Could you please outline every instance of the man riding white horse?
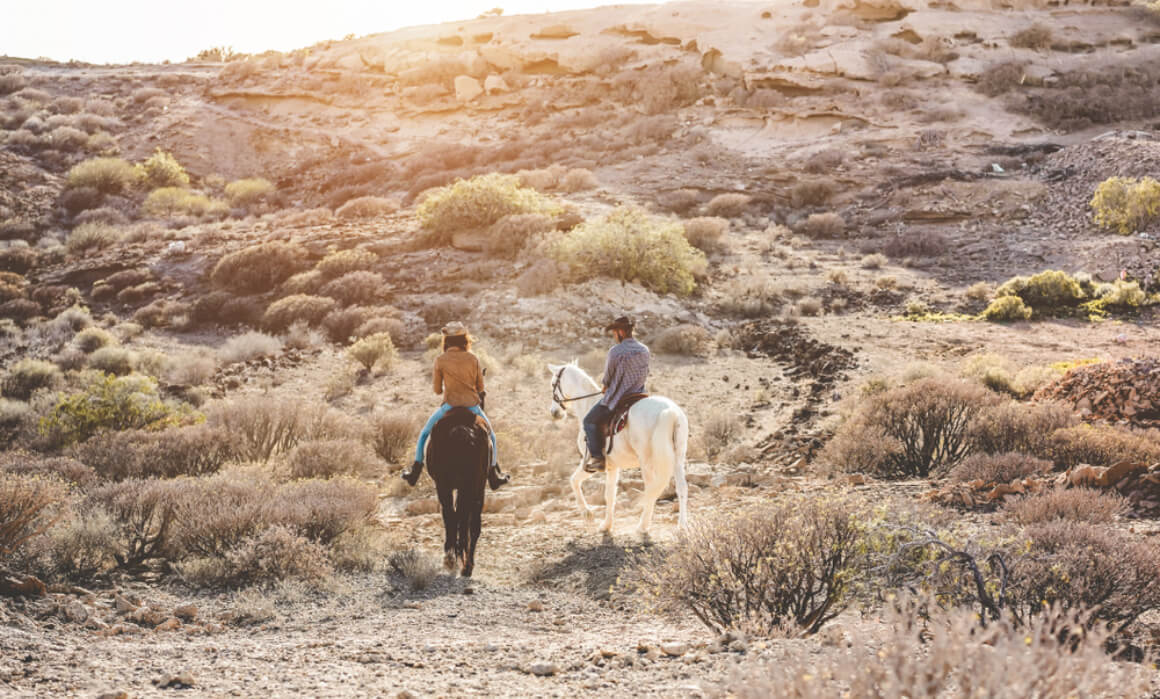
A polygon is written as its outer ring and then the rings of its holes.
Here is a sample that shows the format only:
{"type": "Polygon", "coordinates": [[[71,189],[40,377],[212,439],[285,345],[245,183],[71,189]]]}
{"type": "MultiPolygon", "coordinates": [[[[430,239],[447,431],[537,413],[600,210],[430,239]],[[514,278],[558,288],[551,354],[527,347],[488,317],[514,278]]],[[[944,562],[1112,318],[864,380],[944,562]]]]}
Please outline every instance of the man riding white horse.
{"type": "Polygon", "coordinates": [[[604,429],[623,398],[630,395],[644,393],[649,371],[650,353],[647,347],[633,337],[635,325],[629,317],[621,316],[605,327],[605,332],[612,334],[617,344],[612,347],[608,354],[603,375],[603,397],[587,414],[583,420],[588,449],[588,458],[583,466],[586,472],[593,473],[606,470],[604,449],[605,443],[604,429]]]}

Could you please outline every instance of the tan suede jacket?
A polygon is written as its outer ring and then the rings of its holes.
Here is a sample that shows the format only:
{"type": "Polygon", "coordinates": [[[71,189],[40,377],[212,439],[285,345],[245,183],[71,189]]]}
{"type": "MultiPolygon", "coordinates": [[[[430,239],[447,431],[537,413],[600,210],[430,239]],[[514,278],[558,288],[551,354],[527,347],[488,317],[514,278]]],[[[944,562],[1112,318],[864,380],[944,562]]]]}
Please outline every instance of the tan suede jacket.
{"type": "Polygon", "coordinates": [[[480,404],[479,393],[484,391],[483,375],[478,358],[473,353],[457,348],[451,348],[435,359],[433,375],[435,394],[443,394],[444,402],[454,407],[472,407],[480,404]]]}

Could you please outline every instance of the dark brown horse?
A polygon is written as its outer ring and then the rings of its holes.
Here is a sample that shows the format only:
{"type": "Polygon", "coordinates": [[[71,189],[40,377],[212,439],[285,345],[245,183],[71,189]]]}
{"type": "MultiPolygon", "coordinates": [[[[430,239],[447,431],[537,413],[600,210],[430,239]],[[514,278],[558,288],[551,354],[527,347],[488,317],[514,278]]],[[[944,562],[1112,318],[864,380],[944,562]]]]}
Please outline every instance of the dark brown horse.
{"type": "Polygon", "coordinates": [[[473,571],[475,549],[481,530],[481,517],[490,458],[490,443],[487,427],[467,408],[453,408],[433,429],[427,453],[427,462],[429,474],[435,482],[445,527],[445,567],[452,571],[458,559],[461,576],[470,577],[473,571]]]}

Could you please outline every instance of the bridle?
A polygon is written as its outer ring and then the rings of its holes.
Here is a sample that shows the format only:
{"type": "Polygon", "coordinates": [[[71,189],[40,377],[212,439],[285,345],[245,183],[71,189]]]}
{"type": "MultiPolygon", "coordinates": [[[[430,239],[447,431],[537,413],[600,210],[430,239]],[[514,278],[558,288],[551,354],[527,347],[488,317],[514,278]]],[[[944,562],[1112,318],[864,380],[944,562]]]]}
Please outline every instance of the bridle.
{"type": "Polygon", "coordinates": [[[580,396],[572,397],[565,397],[562,393],[560,386],[563,374],[567,366],[564,366],[556,373],[552,387],[553,395],[553,402],[566,412],[566,404],[584,399],[602,395],[603,391],[594,392],[580,396]]]}

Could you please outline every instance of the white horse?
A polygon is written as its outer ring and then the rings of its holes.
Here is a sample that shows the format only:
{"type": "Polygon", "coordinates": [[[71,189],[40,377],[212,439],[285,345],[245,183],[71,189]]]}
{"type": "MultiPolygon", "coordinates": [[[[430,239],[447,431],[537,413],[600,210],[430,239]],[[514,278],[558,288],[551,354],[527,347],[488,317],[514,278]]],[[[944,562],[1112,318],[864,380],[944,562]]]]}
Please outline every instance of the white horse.
{"type": "MultiPolygon", "coordinates": [[[[673,477],[679,504],[679,528],[688,527],[687,506],[688,488],[685,473],[689,427],[688,418],[676,403],[665,397],[651,396],[638,402],[629,409],[627,427],[616,436],[612,452],[606,456],[605,491],[605,517],[599,531],[610,532],[612,528],[620,471],[639,466],[644,482],[644,490],[641,496],[642,510],[638,531],[646,534],[651,524],[656,501],[673,477]]],[[[570,414],[582,419],[602,398],[601,387],[574,362],[563,365],[548,365],[552,378],[553,400],[550,413],[554,419],[561,419],[570,414]]],[[[583,515],[588,519],[594,518],[594,508],[587,504],[581,488],[582,483],[593,474],[586,472],[583,467],[587,454],[585,434],[581,423],[577,440],[582,462],[571,477],[570,481],[583,515]]]]}

